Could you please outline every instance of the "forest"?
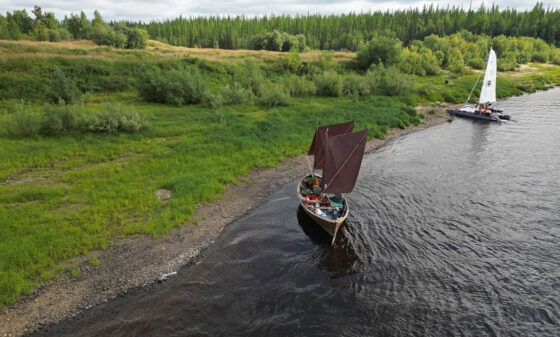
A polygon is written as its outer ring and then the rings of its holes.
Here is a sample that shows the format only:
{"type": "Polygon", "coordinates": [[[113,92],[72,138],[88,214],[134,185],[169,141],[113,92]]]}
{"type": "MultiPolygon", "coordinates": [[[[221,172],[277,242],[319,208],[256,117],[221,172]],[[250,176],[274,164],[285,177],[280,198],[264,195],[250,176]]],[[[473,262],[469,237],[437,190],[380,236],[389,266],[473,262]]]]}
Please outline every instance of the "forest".
{"type": "Polygon", "coordinates": [[[152,38],[175,45],[194,47],[218,47],[226,49],[250,48],[253,39],[269,32],[276,30],[294,35],[304,35],[308,48],[326,50],[342,50],[357,51],[362,43],[371,39],[376,32],[390,31],[407,46],[415,40],[422,40],[431,34],[446,36],[464,30],[477,34],[484,34],[492,37],[502,35],[515,37],[524,36],[539,38],[550,44],[560,44],[560,14],[558,10],[545,9],[542,3],[537,3],[531,11],[518,11],[514,9],[501,9],[496,6],[489,8],[482,6],[476,10],[467,10],[460,8],[439,8],[432,5],[412,9],[381,12],[355,13],[339,15],[329,15],[267,16],[251,18],[242,16],[232,17],[214,17],[178,18],[161,22],[155,21],[140,25],[147,29],[152,38]]]}
{"type": "Polygon", "coordinates": [[[382,12],[353,13],[338,15],[324,15],[314,14],[290,16],[285,15],[250,17],[243,16],[181,17],[164,21],[140,22],[126,21],[105,23],[98,11],[94,12],[94,18],[90,21],[84,13],[70,15],[59,21],[52,12],[44,12],[37,5],[32,12],[34,19],[24,10],[17,10],[0,17],[0,39],[26,39],[55,41],[73,38],[92,39],[100,44],[114,45],[118,47],[143,48],[142,44],[128,44],[127,39],[131,34],[139,40],[146,29],[150,38],[174,45],[190,47],[232,49],[266,49],[285,50],[289,45],[275,43],[263,44],[263,40],[273,40],[270,35],[276,30],[277,40],[295,40],[298,49],[342,50],[357,51],[369,40],[379,34],[391,34],[407,46],[430,35],[447,36],[465,30],[477,35],[517,37],[523,36],[537,38],[556,46],[560,45],[560,11],[544,7],[543,3],[537,2],[531,11],[518,11],[510,8],[502,9],[493,5],[489,8],[482,6],[475,10],[455,7],[442,8],[426,5],[421,9],[415,8],[382,12]]]}

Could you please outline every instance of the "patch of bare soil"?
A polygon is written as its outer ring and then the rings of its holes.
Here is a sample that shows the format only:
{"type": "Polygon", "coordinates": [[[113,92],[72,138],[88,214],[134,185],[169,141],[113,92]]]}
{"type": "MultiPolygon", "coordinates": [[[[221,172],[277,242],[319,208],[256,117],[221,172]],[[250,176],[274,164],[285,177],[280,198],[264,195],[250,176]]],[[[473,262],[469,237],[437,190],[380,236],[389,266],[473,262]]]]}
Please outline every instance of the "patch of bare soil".
{"type": "MultiPolygon", "coordinates": [[[[307,173],[307,163],[303,155],[294,158],[290,158],[273,168],[253,169],[247,178],[248,182],[229,187],[221,199],[215,203],[199,205],[194,214],[193,219],[198,219],[198,224],[190,223],[174,229],[162,238],[154,238],[145,235],[125,238],[103,251],[97,251],[75,259],[74,264],[78,274],[74,276],[68,271],[49,281],[23,298],[19,302],[4,309],[0,314],[0,336],[20,336],[31,332],[43,326],[52,324],[128,291],[129,289],[165,279],[164,275],[172,272],[188,264],[204,249],[214,242],[227,224],[242,216],[256,206],[265,196],[287,183],[307,173]],[[88,262],[92,255],[98,256],[99,264],[95,266],[88,262]]],[[[366,151],[373,151],[393,138],[445,122],[449,118],[443,106],[430,106],[419,106],[418,111],[425,114],[424,124],[403,129],[391,129],[385,140],[374,139],[367,144],[366,151]],[[432,109],[436,110],[434,114],[427,113],[432,109]]],[[[165,190],[158,190],[157,197],[163,199],[172,198],[172,194],[165,190]]]]}

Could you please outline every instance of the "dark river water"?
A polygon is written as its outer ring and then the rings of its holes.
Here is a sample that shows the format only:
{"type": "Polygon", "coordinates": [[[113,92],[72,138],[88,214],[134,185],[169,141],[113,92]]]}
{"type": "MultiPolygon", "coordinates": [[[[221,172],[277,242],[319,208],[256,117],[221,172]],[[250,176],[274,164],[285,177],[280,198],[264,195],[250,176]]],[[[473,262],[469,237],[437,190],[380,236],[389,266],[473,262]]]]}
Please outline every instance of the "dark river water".
{"type": "Polygon", "coordinates": [[[560,89],[503,100],[498,105],[514,116],[515,121],[491,124],[462,119],[399,138],[365,157],[356,188],[350,196],[351,215],[335,248],[329,248],[329,238],[298,209],[295,181],[269,196],[262,205],[247,216],[229,225],[215,244],[202,253],[195,264],[185,267],[163,284],[145,287],[86,311],[81,315],[38,333],[53,336],[433,336],[560,336],[560,89]]]}

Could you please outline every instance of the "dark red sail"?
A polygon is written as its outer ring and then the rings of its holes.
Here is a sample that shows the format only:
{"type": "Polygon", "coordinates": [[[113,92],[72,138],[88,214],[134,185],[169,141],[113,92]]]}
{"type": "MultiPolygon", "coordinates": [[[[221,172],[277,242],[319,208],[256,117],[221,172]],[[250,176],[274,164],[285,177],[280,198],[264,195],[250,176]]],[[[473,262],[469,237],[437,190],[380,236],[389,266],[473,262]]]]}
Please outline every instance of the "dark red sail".
{"type": "Polygon", "coordinates": [[[357,132],[344,134],[336,136],[330,136],[326,138],[325,151],[325,163],[323,169],[323,193],[348,193],[352,191],[356,181],[361,165],[367,139],[368,130],[364,130],[357,132]]]}
{"type": "Polygon", "coordinates": [[[314,155],[314,169],[322,169],[324,165],[325,160],[324,156],[325,152],[324,144],[327,137],[337,136],[343,134],[348,133],[352,131],[354,126],[354,121],[344,123],[326,126],[318,127],[315,134],[313,141],[308,152],[308,155],[314,155]]]}

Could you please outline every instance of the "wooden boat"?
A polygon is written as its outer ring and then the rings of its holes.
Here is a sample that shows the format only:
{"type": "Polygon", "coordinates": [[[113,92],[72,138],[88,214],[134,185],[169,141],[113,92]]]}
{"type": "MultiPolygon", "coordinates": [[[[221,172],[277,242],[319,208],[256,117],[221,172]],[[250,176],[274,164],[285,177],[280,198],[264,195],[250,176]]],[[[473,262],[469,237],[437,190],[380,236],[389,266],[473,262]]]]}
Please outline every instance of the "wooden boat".
{"type": "MultiPolygon", "coordinates": [[[[334,205],[327,197],[324,201],[307,199],[302,191],[306,188],[306,182],[309,178],[314,179],[313,175],[306,175],[300,182],[297,187],[297,194],[300,201],[300,205],[305,212],[322,228],[333,237],[333,244],[338,231],[347,218],[349,213],[349,208],[345,198],[341,196],[342,202],[334,205]]],[[[321,175],[315,173],[315,179],[322,179],[321,175]]]]}
{"type": "MultiPolygon", "coordinates": [[[[491,107],[491,105],[496,102],[496,85],[497,63],[497,58],[495,53],[491,48],[488,56],[486,68],[478,104],[466,104],[459,108],[446,110],[452,115],[493,122],[498,122],[502,120],[509,120],[511,116],[502,112],[504,111],[491,107]]],[[[478,78],[467,99],[468,102],[478,82],[478,78]]]]}
{"type": "Polygon", "coordinates": [[[301,207],[310,218],[333,237],[331,245],[334,244],[338,231],[347,218],[349,213],[348,202],[342,193],[350,193],[355,185],[361,164],[367,140],[367,130],[352,132],[354,121],[339,124],[320,127],[316,129],[315,135],[307,155],[314,155],[314,164],[312,168],[309,162],[311,172],[300,180],[297,189],[297,194],[301,207]],[[316,173],[315,170],[322,170],[322,173],[316,173]]]}

